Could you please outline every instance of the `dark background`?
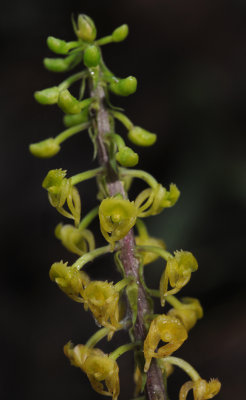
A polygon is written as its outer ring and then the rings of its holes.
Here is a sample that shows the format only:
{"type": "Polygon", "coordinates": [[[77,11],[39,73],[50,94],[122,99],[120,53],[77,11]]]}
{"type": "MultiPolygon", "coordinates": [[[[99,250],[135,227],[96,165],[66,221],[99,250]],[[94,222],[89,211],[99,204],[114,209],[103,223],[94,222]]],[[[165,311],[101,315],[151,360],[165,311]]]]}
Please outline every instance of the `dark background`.
{"type": "MultiPolygon", "coordinates": [[[[48,34],[73,41],[70,13],[88,13],[97,23],[99,37],[109,34],[122,23],[129,23],[130,37],[122,44],[113,44],[104,48],[104,57],[109,67],[119,76],[136,75],[139,83],[137,93],[126,99],[113,98],[114,104],[123,106],[131,119],[137,124],[158,134],[158,142],[153,148],[139,149],[140,159],[139,167],[153,173],[165,186],[174,181],[181,190],[181,198],[176,206],[157,217],[148,219],[148,226],[153,235],[163,237],[171,250],[182,248],[193,252],[199,262],[199,269],[181,294],[200,298],[205,310],[205,316],[190,333],[189,339],[176,354],[191,362],[205,379],[217,376],[222,382],[222,389],[217,400],[241,399],[245,397],[246,320],[245,315],[245,210],[246,190],[245,183],[246,5],[245,0],[198,0],[69,1],[6,1],[1,5],[0,22],[1,37],[0,114],[1,138],[0,158],[1,174],[2,246],[0,290],[1,346],[0,377],[0,399],[39,400],[60,399],[99,399],[80,370],[71,367],[62,352],[62,347],[70,338],[76,343],[84,343],[95,330],[95,325],[90,315],[84,312],[80,305],[66,298],[49,279],[48,272],[53,261],[73,259],[53,236],[54,228],[62,219],[49,204],[41,183],[48,170],[54,168],[68,169],[68,176],[93,167],[97,164],[92,162],[92,146],[86,133],[69,140],[55,158],[48,160],[37,160],[28,153],[28,144],[57,134],[62,130],[61,113],[56,107],[42,107],[33,100],[33,91],[58,84],[64,78],[43,69],[42,59],[51,54],[44,43],[48,34]]],[[[132,391],[132,356],[127,354],[120,359],[121,399],[130,399],[132,391]]],[[[97,279],[119,279],[113,268],[111,256],[90,266],[90,274],[97,279]]],[[[88,211],[95,203],[96,190],[93,182],[81,185],[83,212],[88,211]]],[[[187,378],[178,369],[169,380],[171,399],[177,399],[179,387],[187,378]]],[[[157,285],[163,267],[161,263],[146,267],[147,280],[152,287],[157,285]]],[[[107,352],[127,341],[127,334],[118,333],[110,344],[101,343],[107,352]]],[[[132,199],[139,188],[137,183],[131,193],[132,199]]],[[[98,234],[98,243],[104,243],[98,234]]]]}

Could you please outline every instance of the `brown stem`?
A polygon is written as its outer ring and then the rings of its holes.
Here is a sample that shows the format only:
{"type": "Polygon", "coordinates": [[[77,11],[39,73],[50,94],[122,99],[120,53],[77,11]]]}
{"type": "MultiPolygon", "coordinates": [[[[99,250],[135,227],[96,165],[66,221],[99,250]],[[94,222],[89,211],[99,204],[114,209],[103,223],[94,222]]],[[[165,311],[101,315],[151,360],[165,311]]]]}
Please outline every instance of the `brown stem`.
{"type": "MultiPolygon", "coordinates": [[[[110,132],[110,127],[108,111],[105,105],[105,93],[103,88],[99,84],[91,94],[98,100],[99,106],[96,117],[95,126],[97,133],[98,159],[100,165],[105,167],[106,171],[107,188],[111,197],[120,192],[124,198],[128,198],[122,183],[117,175],[112,169],[110,165],[107,150],[104,144],[104,135],[110,132]]],[[[130,230],[128,234],[120,241],[121,247],[121,261],[127,276],[134,276],[139,286],[138,299],[138,310],[136,323],[134,329],[134,336],[136,341],[139,340],[143,341],[146,336],[146,331],[144,323],[144,315],[150,312],[149,306],[144,288],[140,282],[138,274],[139,262],[134,253],[135,243],[133,230],[130,230]]],[[[161,371],[155,359],[153,358],[147,375],[147,379],[145,391],[146,399],[149,400],[167,400],[167,396],[163,382],[163,379],[161,371]]]]}

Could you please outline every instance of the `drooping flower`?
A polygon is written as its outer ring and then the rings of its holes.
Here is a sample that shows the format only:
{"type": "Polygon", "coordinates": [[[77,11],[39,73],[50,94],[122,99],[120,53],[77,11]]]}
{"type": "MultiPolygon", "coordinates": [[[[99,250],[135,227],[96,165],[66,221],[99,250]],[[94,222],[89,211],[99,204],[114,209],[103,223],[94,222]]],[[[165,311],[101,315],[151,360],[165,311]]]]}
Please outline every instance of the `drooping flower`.
{"type": "Polygon", "coordinates": [[[177,293],[188,283],[191,277],[191,273],[198,269],[198,265],[197,261],[194,256],[190,252],[184,251],[176,251],[174,257],[168,259],[164,273],[162,275],[160,282],[160,288],[161,304],[164,305],[165,301],[165,296],[177,293]],[[168,290],[168,282],[172,288],[171,290],[168,290]]]}
{"type": "Polygon", "coordinates": [[[158,316],[152,321],[146,338],[144,342],[144,354],[146,362],[144,370],[147,372],[149,368],[152,357],[156,358],[160,358],[167,357],[179,348],[188,337],[187,332],[184,326],[179,319],[168,315],[163,314],[158,316]],[[157,346],[160,340],[167,343],[156,351],[157,346]]]}
{"type": "Polygon", "coordinates": [[[188,393],[192,388],[193,390],[194,400],[207,400],[212,398],[216,395],[217,395],[220,390],[221,386],[221,384],[218,379],[212,379],[208,382],[203,379],[199,379],[195,381],[189,381],[184,384],[181,388],[179,395],[179,400],[186,400],[188,393]]]}
{"type": "Polygon", "coordinates": [[[168,315],[175,317],[181,320],[187,331],[188,331],[193,328],[197,321],[197,320],[202,318],[203,316],[203,310],[201,305],[198,299],[192,298],[186,297],[188,298],[182,298],[182,305],[178,308],[176,307],[169,310],[168,315]]]}
{"type": "Polygon", "coordinates": [[[110,339],[115,331],[120,328],[119,319],[119,292],[115,288],[113,284],[106,281],[91,281],[86,287],[83,293],[83,300],[85,309],[90,309],[98,323],[103,326],[108,327],[110,330],[108,337],[110,339]]]}
{"type": "Polygon", "coordinates": [[[118,197],[112,197],[103,200],[100,205],[99,210],[100,227],[102,233],[105,238],[112,246],[114,249],[115,242],[123,238],[129,231],[134,225],[136,221],[138,210],[134,203],[122,198],[118,197]]]}
{"type": "Polygon", "coordinates": [[[82,371],[86,373],[89,380],[94,390],[98,393],[107,396],[111,396],[113,400],[117,400],[119,395],[120,390],[119,379],[119,369],[116,361],[99,349],[91,349],[86,346],[82,345],[72,346],[71,341],[68,344],[64,346],[64,352],[66,356],[71,360],[72,365],[79,367],[82,371]],[[104,384],[101,382],[105,382],[106,389],[105,391],[104,384]]]}
{"type": "Polygon", "coordinates": [[[76,187],[71,184],[71,180],[65,178],[66,174],[66,171],[59,169],[49,171],[42,184],[43,188],[45,188],[48,192],[48,197],[50,202],[52,206],[56,208],[58,212],[68,218],[74,219],[76,227],[78,225],[80,220],[81,206],[80,196],[76,187]],[[64,209],[65,202],[67,205],[70,212],[64,209]]]}
{"type": "Polygon", "coordinates": [[[64,225],[60,223],[55,230],[55,234],[57,238],[61,240],[62,244],[70,251],[80,256],[95,249],[95,242],[93,233],[90,230],[86,229],[81,230],[69,224],[64,225]]]}
{"type": "Polygon", "coordinates": [[[62,291],[64,292],[71,298],[77,302],[83,302],[83,299],[82,299],[84,288],[89,284],[90,280],[89,276],[83,271],[79,271],[72,267],[68,267],[66,262],[60,261],[52,264],[49,274],[51,280],[56,282],[62,291]]]}
{"type": "Polygon", "coordinates": [[[171,184],[168,192],[160,183],[154,188],[148,188],[142,191],[137,197],[134,204],[138,207],[139,211],[138,217],[142,218],[158,214],[165,208],[172,207],[177,201],[180,195],[179,191],[175,184],[171,184]]]}

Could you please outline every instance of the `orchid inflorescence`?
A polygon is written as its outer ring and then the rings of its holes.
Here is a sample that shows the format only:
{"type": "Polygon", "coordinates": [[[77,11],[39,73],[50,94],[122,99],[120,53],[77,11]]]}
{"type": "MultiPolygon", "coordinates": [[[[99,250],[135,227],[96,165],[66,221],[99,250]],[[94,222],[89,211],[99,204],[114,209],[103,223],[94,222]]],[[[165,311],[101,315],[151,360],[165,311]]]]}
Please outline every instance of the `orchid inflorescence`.
{"type": "Polygon", "coordinates": [[[134,380],[136,384],[135,397],[145,392],[146,378],[152,363],[156,362],[162,372],[165,385],[167,376],[172,372],[175,365],[183,369],[191,379],[182,386],[180,392],[180,400],[185,400],[189,391],[193,390],[194,400],[205,400],[213,397],[220,391],[220,382],[216,379],[206,382],[186,361],[171,356],[187,339],[189,331],[203,315],[201,304],[197,299],[187,297],[180,300],[174,296],[187,284],[198,265],[192,252],[180,250],[171,254],[162,240],[150,236],[142,218],[156,215],[175,204],[181,194],[175,184],[171,183],[168,190],[145,171],[128,168],[137,166],[139,157],[135,150],[125,144],[125,140],[115,132],[115,124],[116,120],[122,123],[128,132],[128,139],[135,146],[152,146],[156,140],[156,135],[132,123],[126,115],[111,105],[109,98],[110,92],[120,96],[127,96],[136,92],[137,82],[136,77],[117,78],[106,66],[102,57],[101,46],[110,43],[123,41],[128,35],[128,25],[121,25],[111,35],[98,39],[95,24],[88,16],[81,13],[73,24],[76,40],[69,42],[48,36],[47,44],[49,49],[64,58],[44,58],[44,65],[48,70],[59,73],[70,71],[83,61],[85,68],[82,72],[78,72],[55,86],[35,92],[35,100],[44,105],[57,105],[65,114],[63,120],[66,129],[58,135],[30,145],[30,150],[33,155],[43,158],[55,156],[61,149],[61,144],[70,137],[87,129],[94,145],[94,157],[99,153],[99,117],[102,101],[98,94],[101,89],[104,97],[103,106],[107,114],[109,128],[100,139],[108,157],[107,162],[101,162],[98,168],[79,173],[71,177],[67,177],[67,172],[60,168],[49,171],[43,182],[43,187],[47,190],[50,203],[63,216],[73,221],[73,224],[59,223],[55,230],[55,235],[68,250],[80,257],[69,267],[67,262],[60,261],[52,264],[50,271],[50,277],[69,298],[84,305],[85,310],[90,310],[97,324],[102,327],[84,344],[79,344],[75,346],[70,342],[64,346],[64,352],[74,366],[79,367],[87,376],[94,390],[103,395],[111,396],[113,400],[117,400],[120,392],[119,369],[116,360],[120,355],[129,350],[135,351],[135,369],[134,380]],[[117,283],[92,280],[82,268],[97,257],[109,253],[114,253],[117,267],[122,274],[122,279],[117,283]],[[142,340],[135,340],[134,329],[139,310],[138,297],[139,284],[147,298],[159,296],[162,308],[169,304],[173,308],[166,309],[160,315],[154,314],[153,303],[149,301],[149,308],[144,317],[144,327],[146,333],[142,340]],[[81,199],[76,185],[91,178],[97,178],[99,204],[81,219],[81,199]],[[108,354],[95,347],[100,340],[107,336],[108,340],[120,329],[129,329],[131,342],[123,345],[108,354]],[[134,259],[139,265],[136,275],[127,273],[122,258],[124,240],[134,228],[137,230],[133,252],[134,259]],[[147,287],[144,278],[144,267],[160,257],[165,261],[158,291],[147,287]],[[97,248],[93,233],[87,228],[95,218],[99,218],[101,232],[108,245],[97,248]],[[134,199],[128,200],[128,190],[132,180],[137,178],[142,179],[148,186],[134,199]],[[71,94],[70,88],[75,82],[80,82],[80,90],[77,98],[71,94]],[[120,183],[119,190],[112,193],[109,183],[114,182],[117,178],[120,183]],[[90,96],[84,99],[86,84],[88,84],[90,96]],[[115,177],[110,181],[108,171],[115,177]],[[122,306],[126,300],[129,307],[122,306]]]}

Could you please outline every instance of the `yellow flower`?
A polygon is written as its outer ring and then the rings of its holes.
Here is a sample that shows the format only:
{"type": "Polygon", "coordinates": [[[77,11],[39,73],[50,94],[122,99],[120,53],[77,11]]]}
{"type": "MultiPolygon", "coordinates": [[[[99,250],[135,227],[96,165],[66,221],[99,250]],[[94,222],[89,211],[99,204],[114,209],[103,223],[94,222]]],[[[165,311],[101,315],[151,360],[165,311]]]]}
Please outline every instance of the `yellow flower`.
{"type": "MultiPolygon", "coordinates": [[[[140,236],[136,236],[135,239],[137,247],[138,246],[150,246],[161,247],[159,248],[165,249],[166,247],[165,242],[160,239],[158,239],[153,237],[149,237],[149,236],[146,238],[140,236]]],[[[156,253],[146,252],[142,252],[143,266],[144,265],[146,265],[154,261],[159,257],[156,253]]]]}
{"type": "Polygon", "coordinates": [[[177,293],[188,283],[191,277],[191,273],[198,269],[198,264],[194,256],[190,252],[184,251],[176,251],[174,257],[168,259],[164,273],[162,275],[160,282],[160,286],[161,304],[164,305],[165,301],[165,296],[177,293]],[[168,290],[168,282],[173,289],[168,290]]]}
{"type": "Polygon", "coordinates": [[[70,179],[65,178],[67,172],[60,169],[56,169],[54,170],[50,170],[43,182],[42,185],[48,192],[48,197],[50,202],[52,206],[56,208],[58,212],[68,218],[74,219],[76,225],[78,225],[80,220],[81,206],[80,197],[77,189],[71,183],[70,179]],[[70,213],[63,207],[66,202],[70,213]]]}
{"type": "Polygon", "coordinates": [[[146,362],[144,370],[147,372],[149,368],[152,357],[156,358],[160,358],[167,357],[179,348],[188,337],[187,332],[180,320],[174,317],[167,315],[163,314],[158,316],[152,321],[146,338],[144,342],[144,354],[146,362]],[[159,348],[157,352],[155,351],[160,340],[167,343],[163,346],[159,348]]]}
{"type": "Polygon", "coordinates": [[[99,324],[108,328],[111,330],[108,336],[110,340],[115,331],[120,328],[119,319],[119,294],[112,283],[105,282],[101,281],[91,281],[86,287],[83,293],[83,298],[85,309],[90,309],[99,324]]]}
{"type": "Polygon", "coordinates": [[[138,207],[139,211],[138,217],[145,217],[158,214],[165,208],[172,207],[177,201],[180,195],[179,191],[175,184],[171,184],[168,192],[160,183],[154,188],[148,188],[141,192],[137,197],[134,204],[138,207]]]}
{"type": "Polygon", "coordinates": [[[51,280],[56,282],[62,291],[66,293],[69,297],[78,302],[83,302],[82,296],[84,288],[89,284],[90,280],[89,276],[84,272],[76,269],[72,267],[68,267],[67,264],[61,261],[52,264],[49,274],[51,280]]]}
{"type": "Polygon", "coordinates": [[[63,225],[60,223],[55,230],[55,234],[57,238],[61,240],[62,244],[70,251],[80,256],[95,249],[95,243],[93,233],[89,230],[85,229],[81,230],[69,224],[63,225]]]}
{"type": "Polygon", "coordinates": [[[184,384],[181,388],[179,395],[179,400],[186,400],[188,393],[192,388],[193,390],[194,400],[205,400],[210,399],[217,395],[220,390],[221,386],[221,384],[218,379],[212,379],[208,382],[203,379],[199,379],[195,381],[189,381],[184,384]]]}
{"type": "Polygon", "coordinates": [[[136,221],[138,211],[134,203],[128,200],[117,197],[112,197],[103,200],[100,205],[99,209],[99,213],[100,225],[101,231],[106,240],[114,247],[115,242],[123,238],[129,231],[134,225],[136,221]]]}
{"type": "Polygon", "coordinates": [[[98,393],[107,396],[111,396],[113,400],[117,400],[120,391],[119,380],[119,369],[116,361],[112,359],[105,353],[98,349],[92,349],[82,345],[78,345],[73,348],[70,342],[64,346],[64,352],[66,356],[71,360],[72,365],[76,366],[82,369],[82,371],[86,373],[91,384],[94,390],[98,393]],[[107,390],[104,389],[103,380],[107,389],[107,390]]]}
{"type": "Polygon", "coordinates": [[[182,299],[182,304],[179,308],[176,307],[169,310],[168,315],[175,317],[181,320],[187,331],[188,331],[193,328],[197,321],[197,320],[202,318],[203,316],[203,310],[201,305],[198,299],[192,298],[188,298],[188,297],[182,299]]]}

